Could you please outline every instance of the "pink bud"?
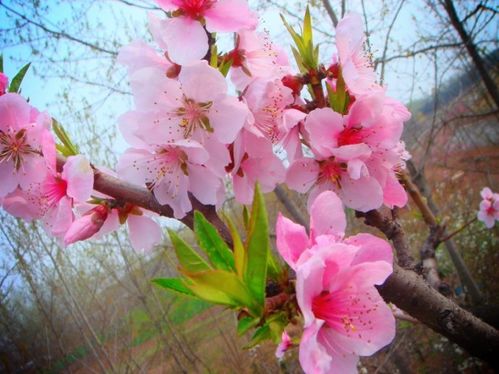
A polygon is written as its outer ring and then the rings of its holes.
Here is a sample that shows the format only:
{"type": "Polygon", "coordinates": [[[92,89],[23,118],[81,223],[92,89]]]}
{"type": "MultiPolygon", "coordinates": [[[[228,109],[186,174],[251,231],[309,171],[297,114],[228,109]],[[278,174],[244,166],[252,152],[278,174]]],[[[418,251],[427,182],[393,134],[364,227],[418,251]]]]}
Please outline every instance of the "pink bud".
{"type": "Polygon", "coordinates": [[[8,86],[8,78],[4,73],[0,72],[0,96],[6,93],[8,86]]]}
{"type": "Polygon", "coordinates": [[[281,339],[281,341],[278,346],[275,353],[276,357],[280,360],[284,357],[284,353],[291,347],[293,346],[293,344],[290,337],[289,336],[286,331],[283,331],[281,339]]]}
{"type": "Polygon", "coordinates": [[[99,205],[84,215],[80,218],[74,221],[69,228],[64,237],[64,243],[66,246],[75,242],[85,240],[89,238],[95,234],[100,230],[104,223],[108,215],[109,208],[103,205],[99,205]]]}

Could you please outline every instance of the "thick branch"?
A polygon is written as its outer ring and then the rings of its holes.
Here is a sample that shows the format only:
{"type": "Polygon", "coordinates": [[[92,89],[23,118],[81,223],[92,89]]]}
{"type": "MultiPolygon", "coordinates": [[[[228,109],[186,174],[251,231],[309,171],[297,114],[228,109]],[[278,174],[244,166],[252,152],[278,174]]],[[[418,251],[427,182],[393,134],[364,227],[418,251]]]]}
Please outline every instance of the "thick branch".
{"type": "Polygon", "coordinates": [[[495,368],[499,368],[499,331],[487,324],[442,295],[431,287],[418,275],[411,271],[403,269],[395,264],[393,273],[379,289],[380,293],[387,302],[391,302],[432,329],[458,344],[472,354],[490,363],[495,368]]]}
{"type": "Polygon", "coordinates": [[[405,235],[400,225],[395,220],[383,216],[380,212],[373,210],[366,213],[356,212],[357,217],[363,217],[367,225],[375,227],[385,234],[386,237],[393,242],[397,255],[399,265],[405,268],[414,268],[414,261],[410,254],[409,248],[405,239],[405,235]]]}
{"type": "Polygon", "coordinates": [[[438,272],[438,265],[435,254],[435,250],[441,241],[441,238],[444,230],[444,226],[431,226],[429,235],[420,251],[421,262],[423,275],[426,280],[433,288],[437,290],[445,296],[450,296],[452,292],[448,284],[442,281],[438,272]]]}
{"type": "MultiPolygon", "coordinates": [[[[173,211],[168,205],[161,205],[150,191],[144,187],[132,184],[98,170],[94,168],[94,189],[115,199],[132,204],[151,211],[165,217],[174,218],[173,211]]],[[[231,236],[224,224],[217,215],[215,207],[210,205],[203,205],[191,195],[190,198],[193,208],[193,210],[179,220],[192,229],[193,227],[193,211],[198,209],[211,222],[220,230],[221,234],[227,242],[231,243],[231,236]]],[[[65,157],[58,155],[57,162],[60,169],[65,162],[65,157]]]]}

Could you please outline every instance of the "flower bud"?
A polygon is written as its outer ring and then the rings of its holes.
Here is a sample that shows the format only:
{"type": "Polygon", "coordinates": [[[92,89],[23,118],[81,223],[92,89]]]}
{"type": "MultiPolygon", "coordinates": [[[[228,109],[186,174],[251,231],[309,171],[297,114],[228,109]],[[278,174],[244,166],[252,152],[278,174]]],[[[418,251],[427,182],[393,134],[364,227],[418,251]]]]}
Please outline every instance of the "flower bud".
{"type": "Polygon", "coordinates": [[[168,68],[166,72],[166,76],[171,79],[177,78],[180,73],[181,69],[181,66],[177,64],[174,63],[173,65],[168,68]]]}
{"type": "Polygon", "coordinates": [[[283,77],[281,81],[282,81],[283,85],[291,89],[293,93],[294,97],[295,96],[299,95],[303,87],[303,82],[302,78],[295,76],[291,75],[287,75],[283,77]]]}
{"type": "Polygon", "coordinates": [[[109,207],[102,205],[98,205],[80,218],[74,221],[69,228],[64,237],[64,243],[66,246],[75,242],[85,240],[89,238],[95,234],[100,230],[104,223],[108,215],[109,207]]]}
{"type": "Polygon", "coordinates": [[[8,78],[4,73],[0,72],[0,96],[6,93],[7,92],[8,84],[8,78]]]}
{"type": "Polygon", "coordinates": [[[293,346],[293,344],[290,337],[289,336],[286,331],[283,331],[281,338],[281,341],[277,347],[275,354],[276,357],[280,360],[283,358],[286,351],[293,346]]]}

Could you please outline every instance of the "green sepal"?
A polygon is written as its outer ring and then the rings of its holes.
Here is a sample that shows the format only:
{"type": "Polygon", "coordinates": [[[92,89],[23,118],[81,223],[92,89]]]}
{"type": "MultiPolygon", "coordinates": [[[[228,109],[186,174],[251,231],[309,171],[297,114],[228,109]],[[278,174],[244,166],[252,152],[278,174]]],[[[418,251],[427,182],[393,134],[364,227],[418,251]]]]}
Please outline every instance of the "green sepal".
{"type": "Polygon", "coordinates": [[[28,63],[22,67],[12,80],[9,87],[9,92],[18,93],[20,92],[20,87],[25,76],[31,64],[32,63],[28,63]]]}
{"type": "Polygon", "coordinates": [[[209,264],[190,246],[183,240],[172,230],[168,230],[169,235],[172,243],[175,249],[176,255],[178,259],[182,269],[189,272],[200,272],[210,270],[211,268],[209,264]]]}
{"type": "Polygon", "coordinates": [[[263,307],[265,300],[265,291],[268,262],[269,243],[268,222],[264,198],[258,183],[255,187],[252,209],[250,218],[246,243],[246,254],[244,280],[257,302],[263,307]]]}
{"type": "Polygon", "coordinates": [[[235,270],[234,259],[234,255],[220,235],[217,230],[199,211],[194,211],[194,230],[199,246],[204,250],[208,257],[214,268],[224,270],[231,271],[235,270]]]}
{"type": "Polygon", "coordinates": [[[185,285],[184,281],[180,278],[157,278],[150,281],[159,287],[185,295],[192,296],[196,295],[185,285]]]}

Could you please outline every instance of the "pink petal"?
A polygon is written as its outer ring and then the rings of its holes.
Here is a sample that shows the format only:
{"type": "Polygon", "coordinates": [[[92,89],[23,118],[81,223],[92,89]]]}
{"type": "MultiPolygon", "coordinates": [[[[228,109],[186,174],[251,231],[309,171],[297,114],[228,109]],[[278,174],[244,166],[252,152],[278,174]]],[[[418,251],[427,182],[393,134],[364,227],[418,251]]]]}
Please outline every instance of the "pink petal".
{"type": "Polygon", "coordinates": [[[159,225],[152,219],[144,215],[138,215],[130,214],[127,219],[129,231],[129,238],[133,248],[137,251],[143,251],[148,252],[156,245],[160,243],[162,235],[159,225]]]}
{"type": "Polygon", "coordinates": [[[244,0],[219,0],[205,12],[206,26],[210,32],[235,32],[241,29],[254,29],[258,22],[256,15],[249,10],[248,3],[244,0]]]}
{"type": "Polygon", "coordinates": [[[223,75],[216,69],[208,65],[207,61],[200,61],[188,66],[183,66],[178,78],[186,97],[199,103],[212,101],[220,95],[226,95],[227,91],[227,84],[223,75]]]}
{"type": "Polygon", "coordinates": [[[314,152],[321,157],[325,158],[331,156],[331,151],[337,147],[337,138],[339,134],[343,129],[343,117],[329,108],[319,108],[321,109],[316,109],[309,113],[305,120],[304,126],[310,139],[311,146],[314,152]]]}
{"type": "Polygon", "coordinates": [[[303,251],[307,249],[309,245],[309,239],[304,227],[290,220],[279,213],[278,216],[276,226],[276,245],[280,254],[286,262],[291,268],[296,269],[296,263],[303,251]]]}
{"type": "Polygon", "coordinates": [[[346,161],[358,158],[366,158],[370,156],[372,152],[370,148],[367,144],[361,143],[359,144],[345,145],[335,149],[331,152],[334,156],[342,160],[346,161]]]}
{"type": "Polygon", "coordinates": [[[364,212],[379,208],[383,202],[383,192],[377,180],[371,177],[362,177],[357,180],[355,180],[348,178],[342,178],[341,183],[341,188],[339,194],[343,202],[347,207],[364,212]]]}
{"type": "Polygon", "coordinates": [[[198,21],[182,16],[167,19],[165,26],[165,34],[164,39],[168,47],[168,53],[171,60],[180,65],[186,65],[202,59],[208,51],[208,38],[206,32],[198,21]]]}
{"type": "Polygon", "coordinates": [[[293,162],[287,171],[286,180],[287,185],[298,192],[305,193],[314,185],[317,180],[319,173],[319,167],[317,163],[314,159],[308,158],[301,158],[303,159],[298,159],[293,162]]]}
{"type": "Polygon", "coordinates": [[[311,239],[321,235],[331,234],[339,238],[343,238],[346,227],[346,218],[342,202],[334,192],[330,191],[325,191],[318,195],[311,206],[310,215],[311,239]]]}
{"type": "Polygon", "coordinates": [[[233,142],[243,127],[246,120],[250,114],[248,107],[244,103],[239,101],[234,97],[227,96],[215,101],[209,115],[210,123],[215,130],[214,135],[221,143],[228,144],[233,142]]]}
{"type": "MultiPolygon", "coordinates": [[[[318,338],[319,331],[321,331],[324,321],[315,319],[309,326],[305,328],[301,340],[299,350],[299,361],[301,366],[305,373],[322,374],[331,373],[330,368],[332,357],[324,345],[319,343],[318,338]]],[[[344,373],[340,371],[339,373],[344,373]]]]}
{"type": "Polygon", "coordinates": [[[85,201],[90,198],[93,190],[94,178],[94,173],[87,159],[81,155],[77,155],[68,157],[61,174],[62,178],[67,182],[67,195],[78,201],[85,201]]]}
{"type": "Polygon", "coordinates": [[[22,96],[14,93],[7,93],[0,96],[0,118],[2,119],[0,123],[0,131],[6,132],[9,127],[16,130],[26,127],[31,122],[30,117],[31,107],[22,96]]]}
{"type": "Polygon", "coordinates": [[[189,168],[189,191],[202,203],[206,205],[215,205],[218,203],[217,194],[218,190],[222,187],[222,181],[219,177],[215,175],[206,167],[197,165],[191,165],[189,168]]]}
{"type": "MultiPolygon", "coordinates": [[[[314,323],[315,318],[312,309],[312,304],[313,300],[316,296],[320,295],[323,290],[323,279],[325,268],[325,263],[321,256],[312,256],[305,261],[299,261],[296,271],[297,275],[296,284],[296,298],[304,319],[304,324],[305,328],[314,323]]],[[[306,254],[303,252],[302,256],[306,254]]]]}
{"type": "Polygon", "coordinates": [[[402,186],[392,171],[387,177],[385,185],[383,189],[384,200],[384,204],[390,208],[392,208],[395,206],[400,207],[404,207],[407,203],[408,199],[407,194],[403,186],[402,186]]]}
{"type": "Polygon", "coordinates": [[[391,246],[387,241],[367,233],[361,233],[345,239],[343,243],[360,247],[351,264],[352,266],[358,264],[365,262],[384,261],[389,264],[393,264],[393,254],[391,246]]]}
{"type": "Polygon", "coordinates": [[[0,162],[0,177],[2,181],[0,184],[0,197],[3,197],[12,192],[16,189],[18,185],[18,181],[16,173],[14,172],[15,168],[11,160],[7,161],[0,162]]]}

